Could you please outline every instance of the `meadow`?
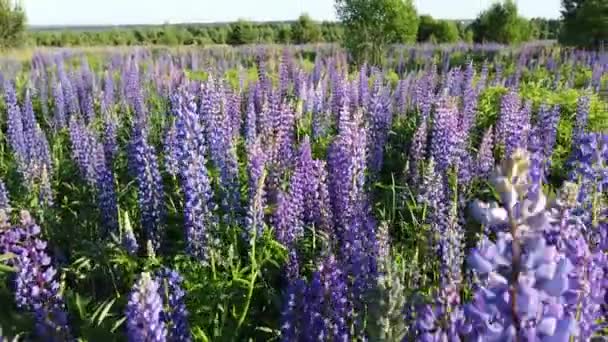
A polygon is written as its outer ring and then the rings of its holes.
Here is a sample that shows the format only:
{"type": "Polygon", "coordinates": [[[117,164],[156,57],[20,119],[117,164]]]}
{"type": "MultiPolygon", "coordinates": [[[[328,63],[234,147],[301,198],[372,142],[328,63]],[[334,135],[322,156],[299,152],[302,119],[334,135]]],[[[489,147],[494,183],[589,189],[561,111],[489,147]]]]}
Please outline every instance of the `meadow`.
{"type": "Polygon", "coordinates": [[[353,65],[341,48],[333,45],[170,48],[43,49],[0,59],[3,97],[0,103],[0,340],[63,341],[586,341],[605,335],[608,309],[608,53],[574,50],[545,43],[516,47],[493,44],[396,46],[384,51],[382,66],[353,65]]]}

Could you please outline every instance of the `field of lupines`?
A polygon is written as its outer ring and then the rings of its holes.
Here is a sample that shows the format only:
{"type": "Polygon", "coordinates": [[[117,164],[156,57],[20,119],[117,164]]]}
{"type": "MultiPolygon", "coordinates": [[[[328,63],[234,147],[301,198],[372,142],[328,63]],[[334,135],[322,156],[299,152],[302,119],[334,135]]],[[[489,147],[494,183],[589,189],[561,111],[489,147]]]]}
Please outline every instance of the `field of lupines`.
{"type": "Polygon", "coordinates": [[[608,113],[607,102],[608,54],[562,50],[547,46],[517,48],[478,46],[396,48],[388,53],[384,67],[352,67],[339,49],[283,49],[279,47],[169,51],[143,49],[99,51],[53,50],[34,54],[29,61],[2,60],[3,102],[1,111],[0,182],[0,323],[3,339],[61,341],[587,341],[604,333],[608,317],[608,113]]]}

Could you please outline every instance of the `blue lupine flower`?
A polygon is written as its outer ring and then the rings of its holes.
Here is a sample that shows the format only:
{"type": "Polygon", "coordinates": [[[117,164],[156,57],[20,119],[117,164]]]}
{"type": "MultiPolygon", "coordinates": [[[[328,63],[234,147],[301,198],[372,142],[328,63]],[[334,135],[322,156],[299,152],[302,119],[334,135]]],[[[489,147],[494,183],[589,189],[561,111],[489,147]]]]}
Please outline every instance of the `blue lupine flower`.
{"type": "Polygon", "coordinates": [[[159,285],[157,280],[153,279],[149,273],[142,273],[139,279],[134,285],[130,294],[125,313],[126,317],[127,336],[128,342],[162,342],[167,341],[167,331],[165,323],[162,318],[163,302],[159,290],[159,285]]]}
{"type": "Polygon", "coordinates": [[[168,330],[167,338],[169,341],[184,342],[192,341],[187,318],[188,314],[184,300],[185,294],[183,287],[183,279],[177,272],[163,267],[157,274],[160,285],[160,294],[165,307],[162,313],[162,319],[168,330]]]}

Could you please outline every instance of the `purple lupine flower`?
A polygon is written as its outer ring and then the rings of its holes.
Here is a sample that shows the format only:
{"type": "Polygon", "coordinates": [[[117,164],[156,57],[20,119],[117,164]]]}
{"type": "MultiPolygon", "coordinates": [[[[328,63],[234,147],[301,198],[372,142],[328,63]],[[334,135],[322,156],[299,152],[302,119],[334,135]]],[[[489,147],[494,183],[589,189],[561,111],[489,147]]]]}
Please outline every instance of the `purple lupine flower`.
{"type": "Polygon", "coordinates": [[[150,274],[143,272],[139,279],[134,285],[130,294],[125,313],[126,317],[127,336],[128,342],[147,342],[151,341],[160,342],[167,341],[167,330],[162,318],[163,302],[159,290],[159,285],[157,280],[153,279],[150,274]]]}
{"type": "Polygon", "coordinates": [[[330,147],[328,153],[329,179],[329,187],[335,222],[339,238],[343,238],[353,221],[358,217],[363,200],[365,181],[366,157],[366,134],[365,130],[361,128],[359,120],[352,120],[346,118],[340,122],[339,133],[330,147]]]}
{"type": "Polygon", "coordinates": [[[160,248],[162,240],[165,215],[163,185],[158,165],[156,153],[154,149],[148,142],[148,135],[143,123],[139,121],[135,123],[132,132],[131,141],[129,147],[129,167],[137,182],[139,207],[141,214],[141,224],[144,229],[146,241],[150,241],[155,249],[160,248]]]}
{"type": "Polygon", "coordinates": [[[552,220],[551,213],[545,208],[546,200],[542,192],[532,198],[526,198],[526,194],[529,177],[527,173],[529,165],[528,154],[517,149],[503,164],[493,181],[503,203],[503,207],[475,202],[473,213],[484,225],[497,228],[497,239],[494,243],[487,237],[483,237],[478,247],[472,250],[468,260],[469,265],[479,277],[480,283],[471,303],[466,306],[465,312],[467,321],[465,330],[467,338],[477,340],[512,340],[549,338],[553,340],[566,341],[577,334],[575,318],[564,310],[565,297],[570,287],[569,280],[573,267],[569,259],[555,247],[547,243],[545,232],[551,228],[552,220]],[[508,232],[499,230],[507,224],[508,232]]]}
{"type": "Polygon", "coordinates": [[[80,75],[74,74],[75,79],[73,84],[75,84],[79,100],[81,113],[83,114],[86,123],[91,123],[95,116],[94,109],[93,96],[91,87],[93,86],[89,82],[86,70],[82,70],[80,75]]]}
{"type": "Polygon", "coordinates": [[[572,272],[569,276],[570,287],[565,298],[565,311],[574,317],[578,316],[579,330],[579,339],[588,341],[592,336],[603,328],[601,320],[604,297],[606,292],[603,285],[605,277],[606,256],[601,249],[588,244],[586,234],[589,230],[581,218],[574,215],[574,207],[578,205],[575,200],[570,199],[570,190],[577,188],[573,183],[567,184],[559,197],[554,210],[557,215],[557,223],[545,232],[546,239],[568,258],[574,267],[572,272]]]}
{"type": "Polygon", "coordinates": [[[248,164],[247,166],[249,178],[248,185],[249,207],[246,221],[247,231],[250,236],[254,234],[258,236],[262,235],[264,227],[265,190],[264,187],[266,175],[266,167],[267,157],[262,149],[262,145],[259,138],[248,148],[248,164]]]}
{"type": "Polygon", "coordinates": [[[477,176],[481,178],[485,178],[489,177],[495,165],[495,161],[493,153],[493,129],[490,125],[490,128],[484,133],[478,152],[477,156],[476,165],[477,176]]]}
{"type": "MultiPolygon", "coordinates": [[[[211,77],[203,88],[202,101],[200,111],[200,115],[205,125],[206,141],[208,144],[210,159],[220,172],[220,181],[222,196],[222,200],[221,205],[226,215],[231,214],[238,213],[240,200],[238,190],[238,162],[236,152],[236,148],[231,127],[230,119],[228,113],[225,109],[227,100],[221,83],[216,85],[211,77]]],[[[231,222],[236,218],[232,216],[227,218],[231,222]]]]}
{"type": "Polygon", "coordinates": [[[450,98],[444,98],[441,104],[437,109],[433,118],[433,124],[430,148],[430,153],[437,164],[437,172],[443,174],[452,166],[459,151],[458,119],[457,112],[454,104],[450,98]]]}
{"type": "Polygon", "coordinates": [[[305,297],[307,285],[305,281],[301,279],[297,279],[290,283],[289,284],[285,294],[285,298],[281,315],[281,341],[288,342],[298,340],[299,337],[306,333],[302,328],[301,324],[303,323],[301,317],[303,314],[303,302],[305,297]]]}
{"type": "MultiPolygon", "coordinates": [[[[7,108],[7,136],[8,142],[12,148],[18,160],[20,159],[19,164],[23,165],[27,159],[27,150],[23,125],[23,118],[21,110],[17,101],[17,97],[14,86],[11,81],[5,79],[4,88],[5,103],[7,108]]],[[[22,169],[21,172],[26,171],[22,169]]]]}
{"type": "Polygon", "coordinates": [[[16,302],[18,308],[34,313],[35,329],[37,337],[46,341],[65,341],[71,339],[70,334],[66,309],[60,291],[60,286],[56,277],[56,271],[51,263],[51,259],[46,250],[47,244],[39,238],[41,229],[33,220],[28,212],[21,211],[21,221],[19,225],[11,227],[6,218],[6,214],[3,210],[0,214],[3,228],[0,234],[0,254],[11,253],[16,256],[8,261],[9,265],[16,269],[14,281],[16,302]]]}
{"type": "Polygon", "coordinates": [[[308,336],[305,338],[315,341],[323,341],[327,340],[328,331],[327,322],[324,318],[325,290],[321,280],[321,276],[318,272],[314,272],[308,286],[304,299],[303,316],[300,318],[303,323],[303,332],[302,336],[308,336]]]}
{"type": "Polygon", "coordinates": [[[10,205],[9,194],[6,188],[5,184],[1,179],[0,182],[0,210],[3,210],[10,209],[10,205]]]}
{"type": "Polygon", "coordinates": [[[117,154],[119,149],[117,141],[117,134],[118,124],[117,119],[113,113],[109,111],[104,114],[104,118],[102,138],[104,154],[108,165],[112,165],[117,154]]]}
{"type": "Polygon", "coordinates": [[[425,304],[419,305],[416,309],[417,313],[413,328],[416,341],[429,341],[427,342],[452,341],[457,342],[461,341],[460,335],[462,328],[464,317],[464,312],[460,304],[458,288],[452,284],[447,284],[436,294],[434,302],[430,304],[425,304]]]}
{"type": "Polygon", "coordinates": [[[249,145],[253,144],[257,137],[257,114],[255,110],[254,91],[256,87],[251,87],[249,92],[249,96],[246,110],[245,123],[245,127],[244,132],[246,144],[249,145]]]}
{"type": "Polygon", "coordinates": [[[534,134],[538,134],[540,136],[542,147],[542,154],[544,161],[544,174],[548,174],[551,163],[551,158],[556,142],[556,138],[559,120],[560,120],[560,109],[559,105],[555,105],[551,110],[542,104],[541,106],[537,125],[534,129],[534,134]]]}
{"type": "Polygon", "coordinates": [[[118,231],[118,213],[116,193],[114,181],[114,176],[108,162],[105,157],[103,146],[99,142],[94,149],[93,162],[93,167],[95,168],[98,205],[99,207],[103,223],[106,228],[106,232],[116,234],[118,231]]]}
{"type": "Polygon", "coordinates": [[[80,109],[78,100],[78,96],[73,84],[70,78],[62,68],[58,67],[59,80],[61,84],[63,91],[65,103],[65,107],[70,116],[75,116],[80,114],[80,109]]]}
{"type": "Polygon", "coordinates": [[[174,176],[178,175],[180,170],[179,163],[181,158],[180,153],[182,149],[180,148],[176,123],[177,122],[173,121],[168,128],[165,133],[163,144],[163,149],[164,163],[166,171],[170,174],[174,176]]]}
{"type": "Polygon", "coordinates": [[[105,114],[113,111],[114,101],[115,101],[114,96],[114,81],[112,75],[112,71],[108,70],[105,75],[104,80],[103,95],[101,99],[101,113],[105,114]]]}
{"type": "Polygon", "coordinates": [[[418,182],[421,169],[421,163],[424,159],[426,154],[428,135],[428,127],[427,123],[428,119],[423,118],[422,121],[416,130],[412,139],[410,147],[409,156],[408,176],[410,185],[416,185],[418,182]]]}
{"type": "Polygon", "coordinates": [[[189,329],[188,316],[184,298],[186,293],[183,289],[183,278],[175,271],[167,268],[163,268],[156,274],[160,283],[160,294],[165,307],[161,314],[164,323],[168,330],[167,339],[170,341],[183,342],[187,342],[192,340],[191,334],[189,329]]]}
{"type": "Polygon", "coordinates": [[[374,173],[378,173],[382,168],[384,148],[388,139],[388,134],[392,124],[392,111],[388,91],[382,88],[378,79],[373,93],[368,101],[369,119],[369,126],[368,149],[369,153],[368,162],[370,172],[374,173]]]}
{"type": "Polygon", "coordinates": [[[326,163],[325,161],[317,160],[313,160],[313,183],[305,198],[305,202],[304,219],[306,223],[314,224],[315,227],[328,234],[332,232],[333,218],[331,208],[329,191],[328,187],[326,163]]]}
{"type": "Polygon", "coordinates": [[[52,82],[52,88],[54,103],[54,110],[53,127],[56,131],[60,130],[66,126],[66,109],[65,104],[66,104],[63,87],[59,80],[53,79],[52,82]]]}
{"type": "Polygon", "coordinates": [[[422,118],[426,118],[430,115],[432,106],[434,102],[435,98],[435,86],[437,73],[435,64],[433,64],[431,68],[428,69],[416,83],[415,93],[415,97],[416,105],[420,113],[422,118]]]}
{"type": "Polygon", "coordinates": [[[527,132],[521,130],[525,125],[526,118],[522,115],[521,102],[519,97],[516,92],[511,91],[502,97],[500,115],[496,127],[496,143],[504,148],[504,155],[507,157],[511,155],[516,149],[525,147],[525,135],[527,132]]]}
{"type": "Polygon", "coordinates": [[[363,107],[365,109],[368,105],[370,100],[369,87],[369,82],[367,74],[368,70],[367,65],[363,64],[359,72],[358,87],[359,106],[363,107]]]}
{"type": "Polygon", "coordinates": [[[96,144],[95,138],[92,133],[77,116],[70,116],[69,128],[69,132],[72,151],[72,157],[78,167],[81,174],[85,181],[91,186],[95,186],[97,179],[96,167],[95,166],[94,159],[96,144]]]}
{"type": "Polygon", "coordinates": [[[202,261],[206,261],[208,254],[208,246],[214,226],[213,213],[213,194],[206,166],[204,136],[203,126],[197,114],[197,109],[193,98],[188,94],[183,94],[179,100],[180,109],[177,113],[176,124],[177,136],[180,177],[183,192],[185,197],[184,212],[187,249],[188,253],[202,261]]]}
{"type": "Polygon", "coordinates": [[[318,270],[320,274],[323,286],[328,297],[326,300],[326,307],[329,311],[328,317],[329,325],[329,336],[335,341],[350,341],[349,337],[350,333],[348,324],[351,312],[348,299],[348,288],[346,275],[341,270],[335,257],[331,254],[325,257],[318,270]]]}

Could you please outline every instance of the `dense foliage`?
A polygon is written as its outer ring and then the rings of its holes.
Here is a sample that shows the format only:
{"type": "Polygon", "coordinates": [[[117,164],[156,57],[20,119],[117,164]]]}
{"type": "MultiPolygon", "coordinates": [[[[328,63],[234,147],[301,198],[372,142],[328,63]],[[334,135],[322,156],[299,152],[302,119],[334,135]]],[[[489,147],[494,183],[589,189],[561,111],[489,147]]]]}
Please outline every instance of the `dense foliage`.
{"type": "Polygon", "coordinates": [[[527,20],[519,16],[517,7],[514,1],[508,0],[504,2],[496,2],[488,9],[481,13],[471,25],[474,36],[474,40],[481,43],[486,42],[493,42],[505,44],[516,43],[527,41],[531,38],[531,25],[527,20]]]}
{"type": "Polygon", "coordinates": [[[336,7],[337,14],[345,30],[343,43],[352,58],[357,62],[368,61],[375,64],[381,63],[384,48],[392,44],[403,44],[415,42],[418,29],[418,17],[414,6],[411,0],[336,0],[336,7]]]}
{"type": "Polygon", "coordinates": [[[14,47],[22,45],[26,27],[26,21],[25,14],[19,3],[15,4],[10,0],[0,0],[0,47],[4,48],[7,47],[14,47]]]}
{"type": "Polygon", "coordinates": [[[608,0],[562,0],[563,9],[562,11],[563,27],[560,33],[560,42],[564,44],[586,47],[597,48],[604,45],[608,40],[608,0]]]}
{"type": "Polygon", "coordinates": [[[386,51],[383,66],[350,69],[344,50],[296,48],[218,48],[183,51],[146,49],[110,50],[88,54],[74,49],[37,53],[26,62],[3,59],[0,67],[3,74],[0,153],[0,267],[0,324],[4,337],[48,341],[226,341],[244,340],[391,341],[586,341],[601,334],[606,324],[608,143],[608,110],[600,95],[608,80],[604,54],[531,45],[518,49],[494,45],[422,46],[386,51]]]}

